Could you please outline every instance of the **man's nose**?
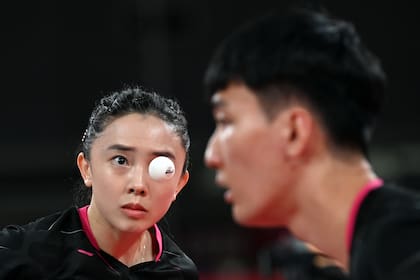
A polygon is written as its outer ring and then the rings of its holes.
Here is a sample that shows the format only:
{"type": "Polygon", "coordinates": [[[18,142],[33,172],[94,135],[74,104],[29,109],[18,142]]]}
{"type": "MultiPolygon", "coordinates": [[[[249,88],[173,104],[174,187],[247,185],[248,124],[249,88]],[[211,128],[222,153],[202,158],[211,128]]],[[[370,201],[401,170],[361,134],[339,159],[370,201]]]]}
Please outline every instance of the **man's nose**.
{"type": "Polygon", "coordinates": [[[213,133],[209,139],[206,148],[204,157],[204,161],[207,167],[211,168],[216,169],[220,166],[221,161],[218,152],[218,144],[217,137],[215,133],[213,133]]]}

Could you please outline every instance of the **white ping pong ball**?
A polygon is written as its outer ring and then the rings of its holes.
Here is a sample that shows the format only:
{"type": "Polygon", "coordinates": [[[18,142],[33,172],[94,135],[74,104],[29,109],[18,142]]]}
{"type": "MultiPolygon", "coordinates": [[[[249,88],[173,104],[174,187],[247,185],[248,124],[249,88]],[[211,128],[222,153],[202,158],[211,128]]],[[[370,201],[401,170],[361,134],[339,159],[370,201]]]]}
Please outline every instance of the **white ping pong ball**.
{"type": "Polygon", "coordinates": [[[170,179],[175,173],[175,168],[174,164],[172,160],[165,156],[160,156],[155,158],[150,162],[148,170],[150,175],[152,179],[157,180],[166,179],[170,179]]]}

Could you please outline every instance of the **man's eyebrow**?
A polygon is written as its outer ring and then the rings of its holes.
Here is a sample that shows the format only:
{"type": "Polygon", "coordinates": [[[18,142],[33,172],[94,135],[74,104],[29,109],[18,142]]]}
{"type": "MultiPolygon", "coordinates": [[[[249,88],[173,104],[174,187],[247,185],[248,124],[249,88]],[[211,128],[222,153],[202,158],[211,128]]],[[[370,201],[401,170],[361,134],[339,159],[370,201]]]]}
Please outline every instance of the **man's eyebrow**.
{"type": "Polygon", "coordinates": [[[214,95],[211,99],[211,105],[213,110],[216,110],[221,108],[226,107],[226,102],[219,96],[221,95],[214,95]]]}

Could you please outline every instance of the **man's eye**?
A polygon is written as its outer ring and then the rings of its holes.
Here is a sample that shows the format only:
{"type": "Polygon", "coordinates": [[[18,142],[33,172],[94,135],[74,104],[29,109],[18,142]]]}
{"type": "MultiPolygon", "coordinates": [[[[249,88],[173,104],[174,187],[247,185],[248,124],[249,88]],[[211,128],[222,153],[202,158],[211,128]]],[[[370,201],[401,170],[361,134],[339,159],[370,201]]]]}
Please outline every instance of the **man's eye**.
{"type": "Polygon", "coordinates": [[[217,111],[217,112],[213,114],[213,117],[216,125],[219,126],[224,126],[229,124],[230,122],[231,124],[231,120],[225,112],[221,111],[217,111]]]}
{"type": "Polygon", "coordinates": [[[222,119],[221,117],[220,119],[216,119],[215,122],[217,126],[224,126],[228,124],[229,124],[229,120],[228,120],[224,118],[222,119]]]}
{"type": "Polygon", "coordinates": [[[121,156],[117,156],[113,158],[113,162],[118,165],[126,165],[127,163],[127,159],[125,157],[121,156]]]}

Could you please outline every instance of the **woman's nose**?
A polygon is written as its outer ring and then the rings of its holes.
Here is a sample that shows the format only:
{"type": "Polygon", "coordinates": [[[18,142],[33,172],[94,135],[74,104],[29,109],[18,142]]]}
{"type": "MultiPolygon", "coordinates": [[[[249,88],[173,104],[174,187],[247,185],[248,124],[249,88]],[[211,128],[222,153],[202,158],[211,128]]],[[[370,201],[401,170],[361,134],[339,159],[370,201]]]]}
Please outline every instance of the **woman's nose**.
{"type": "Polygon", "coordinates": [[[130,183],[128,190],[129,193],[134,193],[132,194],[144,196],[148,194],[148,187],[145,178],[146,177],[144,173],[147,169],[143,168],[135,168],[132,173],[130,183]]]}

